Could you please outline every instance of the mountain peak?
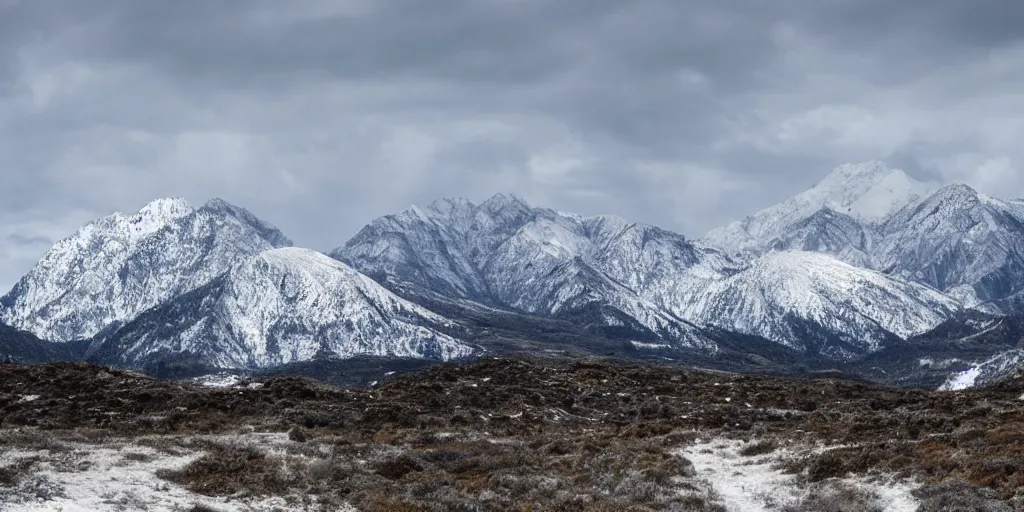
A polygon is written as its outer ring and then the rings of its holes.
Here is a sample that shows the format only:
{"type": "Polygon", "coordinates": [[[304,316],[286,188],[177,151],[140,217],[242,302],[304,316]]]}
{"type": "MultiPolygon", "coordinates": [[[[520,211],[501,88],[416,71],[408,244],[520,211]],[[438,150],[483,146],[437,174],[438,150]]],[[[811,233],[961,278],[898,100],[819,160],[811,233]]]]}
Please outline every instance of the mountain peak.
{"type": "Polygon", "coordinates": [[[316,268],[314,267],[323,266],[343,268],[348,268],[345,264],[326,255],[317,251],[310,249],[294,247],[284,247],[267,250],[259,253],[253,257],[272,264],[289,264],[301,267],[316,268]]]}
{"type": "Polygon", "coordinates": [[[260,234],[260,236],[269,242],[275,247],[285,247],[292,246],[293,242],[288,238],[277,228],[273,225],[259,218],[245,208],[232,204],[221,198],[215,197],[206,202],[199,210],[232,217],[254,229],[260,234]]]}
{"type": "Polygon", "coordinates": [[[158,198],[146,204],[138,213],[141,215],[177,215],[191,213],[193,210],[192,206],[183,198],[179,197],[168,197],[166,198],[158,198]]]}
{"type": "Polygon", "coordinates": [[[237,207],[224,199],[219,197],[213,197],[206,202],[203,206],[208,209],[216,210],[227,209],[233,209],[237,207]]]}
{"type": "Polygon", "coordinates": [[[852,266],[823,254],[797,251],[769,252],[753,262],[749,268],[701,290],[684,317],[699,324],[709,323],[778,341],[796,348],[809,348],[816,343],[799,334],[804,322],[836,333],[836,340],[825,341],[822,353],[831,357],[842,357],[876,350],[893,337],[906,338],[933,328],[961,308],[956,301],[928,287],[898,280],[877,272],[852,266]]]}
{"type": "Polygon", "coordinates": [[[479,205],[484,211],[493,212],[504,210],[509,208],[524,209],[529,209],[530,205],[516,195],[511,194],[497,193],[479,205]]]}
{"type": "Polygon", "coordinates": [[[981,194],[973,188],[968,185],[960,183],[956,183],[943,187],[934,193],[934,197],[937,199],[976,199],[982,196],[981,194]]]}
{"type": "Polygon", "coordinates": [[[901,170],[892,168],[879,161],[870,161],[861,163],[847,163],[836,168],[814,188],[797,196],[810,206],[819,208],[825,206],[837,211],[863,220],[874,221],[882,219],[900,208],[919,199],[931,191],[931,186],[914,179],[901,170]]]}
{"type": "Polygon", "coordinates": [[[458,211],[469,211],[477,207],[472,202],[467,199],[459,197],[446,197],[432,201],[428,207],[432,211],[446,215],[450,215],[458,211]]]}
{"type": "Polygon", "coordinates": [[[141,312],[180,294],[199,288],[250,255],[291,243],[279,231],[245,210],[220,201],[212,201],[196,211],[181,198],[153,200],[134,215],[116,213],[85,225],[73,235],[56,243],[4,299],[3,321],[11,325],[29,331],[42,338],[60,342],[90,337],[110,326],[132,320],[141,312]]]}
{"type": "Polygon", "coordinates": [[[895,170],[883,162],[878,160],[872,160],[863,162],[853,162],[842,164],[836,167],[822,182],[846,181],[854,179],[864,179],[881,178],[895,170]]]}
{"type": "MultiPolygon", "coordinates": [[[[953,227],[946,229],[964,230],[973,223],[981,219],[971,212],[981,204],[1002,204],[1001,201],[985,196],[966,184],[952,184],[943,187],[919,203],[913,208],[900,213],[889,220],[889,230],[897,229],[901,231],[905,229],[907,225],[924,222],[935,223],[944,223],[951,222],[953,227]]],[[[928,229],[935,229],[938,225],[934,225],[928,229]]],[[[954,236],[953,232],[946,236],[954,236]]]]}
{"type": "MultiPolygon", "coordinates": [[[[940,213],[944,216],[949,215],[958,215],[971,209],[984,202],[997,202],[999,201],[985,196],[966,184],[957,183],[948,185],[938,190],[919,203],[919,204],[910,215],[925,214],[929,217],[940,213]]],[[[899,219],[899,222],[905,222],[905,219],[899,219]]]]}
{"type": "Polygon", "coordinates": [[[162,198],[151,201],[140,209],[137,213],[130,215],[116,213],[110,217],[133,237],[145,236],[154,233],[169,224],[194,212],[192,206],[182,198],[162,198]]]}
{"type": "Polygon", "coordinates": [[[916,203],[931,192],[932,186],[914,179],[901,170],[891,168],[879,160],[844,164],[837,167],[814,187],[798,194],[785,201],[750,215],[742,221],[712,231],[704,238],[707,243],[735,253],[749,252],[762,253],[799,223],[814,216],[823,208],[827,208],[861,222],[877,223],[908,205],[916,203]]]}

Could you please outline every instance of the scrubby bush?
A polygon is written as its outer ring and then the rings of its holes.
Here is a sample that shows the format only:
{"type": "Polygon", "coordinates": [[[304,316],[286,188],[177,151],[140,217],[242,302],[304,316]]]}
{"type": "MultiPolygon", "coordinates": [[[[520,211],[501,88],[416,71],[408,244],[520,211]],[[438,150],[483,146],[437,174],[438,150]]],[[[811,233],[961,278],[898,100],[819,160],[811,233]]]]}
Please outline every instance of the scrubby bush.
{"type": "Polygon", "coordinates": [[[759,456],[772,453],[778,449],[778,442],[773,439],[763,439],[746,445],[739,451],[740,455],[747,457],[759,456]]]}

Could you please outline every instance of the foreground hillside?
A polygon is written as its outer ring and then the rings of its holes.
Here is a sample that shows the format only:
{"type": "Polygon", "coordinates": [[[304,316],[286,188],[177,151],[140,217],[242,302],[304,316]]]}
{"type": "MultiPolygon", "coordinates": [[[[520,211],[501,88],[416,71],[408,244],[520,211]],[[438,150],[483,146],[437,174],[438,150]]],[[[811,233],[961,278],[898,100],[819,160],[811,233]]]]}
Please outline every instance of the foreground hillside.
{"type": "Polygon", "coordinates": [[[9,510],[765,510],[1019,510],[1024,494],[1024,409],[1016,380],[982,391],[948,393],[896,389],[833,379],[792,379],[683,371],[673,368],[602,361],[572,362],[488,358],[469,364],[436,366],[368,388],[339,389],[301,378],[283,377],[210,388],[82,364],[0,365],[0,502],[9,510]]]}

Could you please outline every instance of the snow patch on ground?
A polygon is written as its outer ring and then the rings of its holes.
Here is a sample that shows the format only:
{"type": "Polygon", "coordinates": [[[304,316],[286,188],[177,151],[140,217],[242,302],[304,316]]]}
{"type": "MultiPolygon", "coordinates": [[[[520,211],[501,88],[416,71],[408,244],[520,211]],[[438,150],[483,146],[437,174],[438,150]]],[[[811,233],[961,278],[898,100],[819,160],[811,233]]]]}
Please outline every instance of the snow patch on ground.
{"type": "Polygon", "coordinates": [[[229,373],[218,373],[216,374],[209,374],[193,378],[191,382],[199,386],[223,389],[234,388],[255,390],[263,387],[263,383],[257,382],[252,382],[242,385],[249,378],[245,375],[240,375],[229,373]]]}
{"type": "Polygon", "coordinates": [[[703,442],[699,441],[695,444],[683,450],[680,454],[693,464],[699,476],[712,483],[713,490],[717,494],[728,511],[760,511],[798,503],[802,493],[796,484],[796,476],[785,474],[773,467],[777,459],[773,457],[761,457],[751,458],[738,455],[744,443],[736,441],[713,441],[703,442]]]}
{"type": "Polygon", "coordinates": [[[219,373],[217,374],[209,374],[194,378],[193,382],[203,387],[218,388],[229,388],[237,386],[243,378],[239,375],[228,373],[219,373]]]}
{"type": "MultiPolygon", "coordinates": [[[[780,463],[788,458],[822,450],[822,447],[781,448],[768,455],[747,457],[739,453],[746,444],[741,441],[717,439],[713,440],[699,440],[693,445],[677,452],[693,464],[698,477],[710,483],[711,489],[719,498],[722,505],[730,512],[755,512],[776,510],[789,506],[796,506],[822,489],[810,489],[801,483],[798,475],[785,473],[780,467],[780,463]]],[[[825,485],[854,487],[884,510],[891,512],[917,512],[919,504],[912,494],[918,485],[882,477],[873,478],[861,477],[827,481],[825,485]]]]}
{"type": "MultiPolygon", "coordinates": [[[[52,511],[75,512],[109,512],[131,510],[160,512],[184,511],[200,505],[224,512],[243,512],[277,510],[302,510],[281,497],[226,500],[199,495],[156,476],[162,470],[178,470],[202,456],[201,450],[174,455],[125,441],[124,445],[114,442],[103,446],[66,443],[67,451],[33,450],[8,450],[0,455],[0,467],[8,467],[27,459],[39,458],[38,467],[15,488],[0,493],[0,510],[7,512],[35,512],[52,511]]],[[[206,437],[210,441],[244,443],[270,453],[279,452],[287,439],[287,434],[254,434],[206,437]]],[[[347,507],[341,512],[355,512],[355,508],[347,507]]]]}
{"type": "Polygon", "coordinates": [[[956,391],[968,389],[974,387],[978,379],[981,375],[981,368],[976,366],[965,371],[957,373],[950,377],[939,389],[941,391],[956,391]]]}
{"type": "Polygon", "coordinates": [[[4,510],[12,511],[60,511],[71,512],[129,510],[173,510],[200,504],[210,506],[215,505],[215,500],[193,494],[156,476],[159,470],[178,470],[199,457],[198,453],[179,456],[160,454],[151,448],[127,445],[120,447],[98,447],[80,446],[68,456],[30,451],[12,450],[0,456],[0,465],[8,466],[29,458],[43,456],[40,468],[20,486],[25,491],[21,497],[8,497],[4,510]]]}

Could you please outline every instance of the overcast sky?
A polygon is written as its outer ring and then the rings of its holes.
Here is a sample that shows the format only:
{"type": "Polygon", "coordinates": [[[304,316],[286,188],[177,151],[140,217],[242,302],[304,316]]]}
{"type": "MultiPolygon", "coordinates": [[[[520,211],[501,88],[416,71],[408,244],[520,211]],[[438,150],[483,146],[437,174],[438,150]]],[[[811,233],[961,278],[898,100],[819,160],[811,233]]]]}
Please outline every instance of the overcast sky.
{"type": "Polygon", "coordinates": [[[673,229],[692,237],[805,189],[842,162],[884,159],[922,177],[965,182],[1002,197],[1024,195],[1024,1],[1017,0],[685,0],[0,0],[0,287],[8,288],[50,245],[85,221],[117,210],[134,211],[155,197],[183,196],[197,205],[216,195],[248,208],[303,245],[324,251],[341,244],[372,218],[449,195],[482,200],[496,192],[512,192],[535,204],[586,214],[608,213],[673,229]]]}

